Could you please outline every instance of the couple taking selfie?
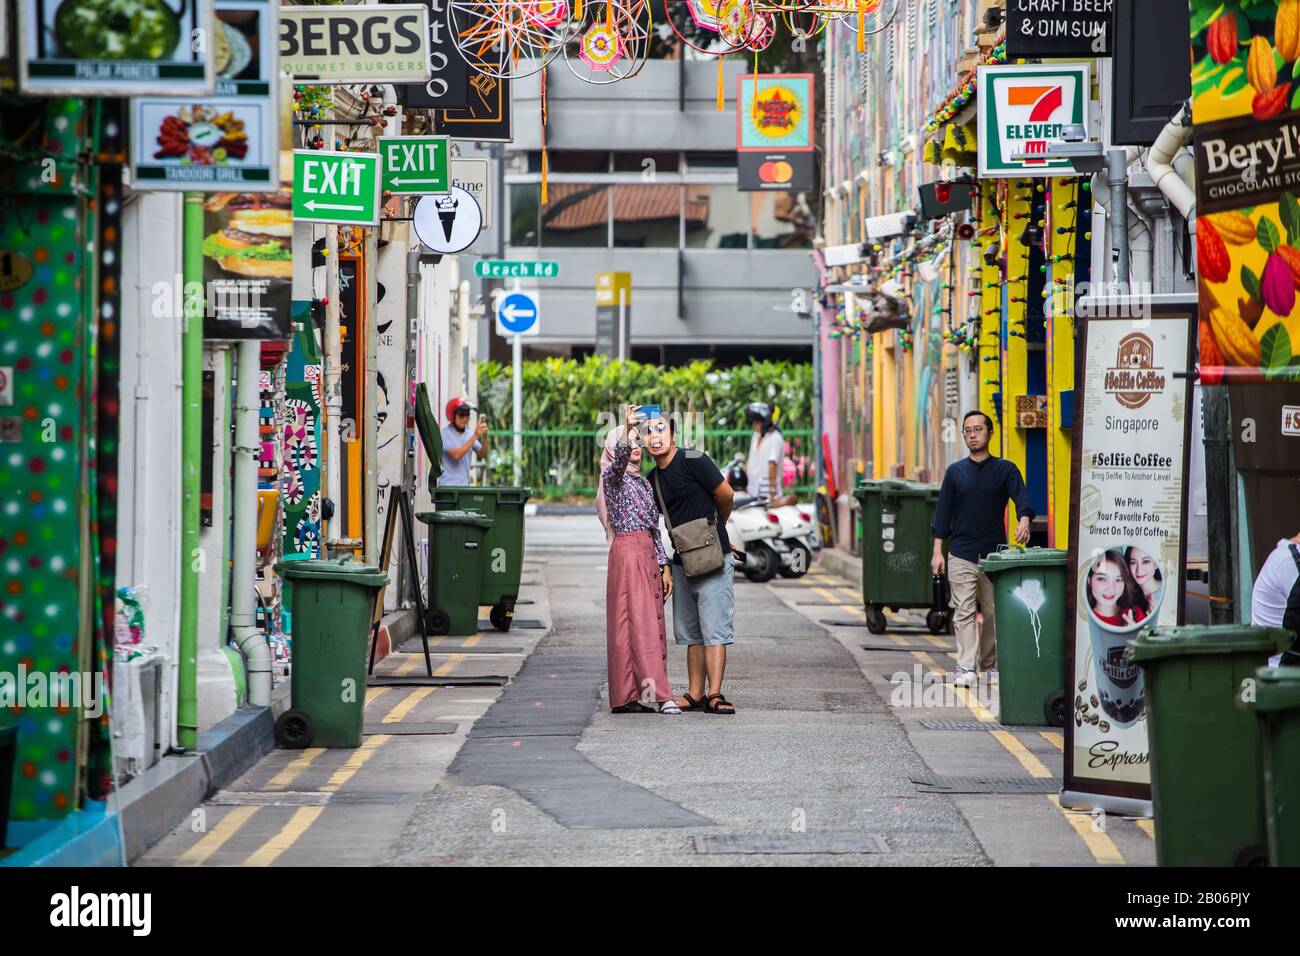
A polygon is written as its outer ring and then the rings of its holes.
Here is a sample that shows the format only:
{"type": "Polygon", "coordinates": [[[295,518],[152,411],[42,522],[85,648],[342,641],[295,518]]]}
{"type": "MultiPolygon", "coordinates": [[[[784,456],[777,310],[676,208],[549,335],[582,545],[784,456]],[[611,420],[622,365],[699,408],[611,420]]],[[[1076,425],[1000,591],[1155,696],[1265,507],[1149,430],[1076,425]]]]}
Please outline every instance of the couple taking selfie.
{"type": "Polygon", "coordinates": [[[676,421],[665,417],[659,407],[629,405],[624,422],[609,432],[602,456],[597,508],[611,546],[607,567],[607,645],[610,706],[613,712],[678,714],[689,709],[717,715],[733,715],[736,709],[722,694],[727,648],[733,641],[733,559],[724,526],[732,510],[732,489],[711,459],[701,451],[676,447],[676,421]],[[672,596],[675,643],[687,647],[688,689],[679,697],[673,696],[667,674],[665,605],[672,596]],[[658,530],[663,515],[675,552],[669,560],[658,530]],[[648,479],[641,476],[642,455],[647,452],[656,461],[648,479]]]}

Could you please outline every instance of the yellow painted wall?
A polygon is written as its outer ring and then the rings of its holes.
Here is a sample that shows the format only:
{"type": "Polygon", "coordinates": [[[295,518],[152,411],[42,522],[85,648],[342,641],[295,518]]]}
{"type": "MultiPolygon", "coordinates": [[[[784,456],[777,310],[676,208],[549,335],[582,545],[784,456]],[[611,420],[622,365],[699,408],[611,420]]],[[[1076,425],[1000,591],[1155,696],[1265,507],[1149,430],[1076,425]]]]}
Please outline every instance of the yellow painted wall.
{"type": "Polygon", "coordinates": [[[981,319],[978,346],[979,408],[994,418],[995,424],[989,450],[995,455],[1001,455],[1001,434],[993,398],[998,389],[1001,364],[1000,324],[1001,306],[1001,273],[998,265],[987,265],[982,255],[988,244],[999,242],[999,222],[994,201],[997,185],[996,180],[985,180],[981,185],[980,219],[975,253],[981,272],[981,319]]]}
{"type": "Polygon", "coordinates": [[[1073,390],[1074,376],[1073,278],[1077,265],[1074,260],[1079,193],[1077,182],[1072,179],[1054,179],[1052,183],[1048,226],[1052,257],[1065,256],[1061,261],[1050,263],[1049,272],[1053,280],[1048,302],[1047,327],[1047,344],[1049,511],[1049,546],[1063,549],[1068,547],[1071,464],[1071,430],[1061,427],[1060,418],[1061,409],[1060,392],[1073,390]],[[1057,227],[1068,229],[1066,233],[1058,234],[1057,227]],[[1067,284],[1057,283],[1062,278],[1067,284]]]}
{"type": "Polygon", "coordinates": [[[1003,208],[1008,253],[1006,281],[1007,299],[1006,311],[1007,333],[1003,350],[1002,373],[1002,433],[1001,456],[1013,462],[1024,476],[1027,472],[1025,432],[1016,425],[1015,396],[1027,394],[1027,353],[1025,337],[1030,249],[1020,241],[1020,236],[1029,221],[1033,184],[1027,180],[1010,180],[1003,208]]]}

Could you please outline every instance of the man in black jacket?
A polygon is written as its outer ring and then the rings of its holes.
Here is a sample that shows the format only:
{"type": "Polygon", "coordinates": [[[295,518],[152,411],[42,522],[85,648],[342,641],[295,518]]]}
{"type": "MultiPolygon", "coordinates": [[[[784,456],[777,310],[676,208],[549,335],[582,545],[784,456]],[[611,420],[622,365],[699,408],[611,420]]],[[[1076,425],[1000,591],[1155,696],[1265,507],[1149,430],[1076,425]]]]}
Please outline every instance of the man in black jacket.
{"type": "Polygon", "coordinates": [[[988,450],[993,424],[991,418],[981,411],[968,412],[963,419],[963,434],[971,455],[946,469],[932,527],[934,538],[932,570],[935,575],[944,574],[943,540],[949,539],[947,568],[958,653],[954,684],[969,687],[974,680],[976,666],[986,672],[995,669],[997,656],[992,584],[977,563],[1006,540],[1004,517],[1008,501],[1015,501],[1018,520],[1013,539],[1022,546],[1029,541],[1032,511],[1023,479],[1015,463],[991,455],[988,450]],[[984,614],[983,629],[977,637],[976,604],[984,614]]]}

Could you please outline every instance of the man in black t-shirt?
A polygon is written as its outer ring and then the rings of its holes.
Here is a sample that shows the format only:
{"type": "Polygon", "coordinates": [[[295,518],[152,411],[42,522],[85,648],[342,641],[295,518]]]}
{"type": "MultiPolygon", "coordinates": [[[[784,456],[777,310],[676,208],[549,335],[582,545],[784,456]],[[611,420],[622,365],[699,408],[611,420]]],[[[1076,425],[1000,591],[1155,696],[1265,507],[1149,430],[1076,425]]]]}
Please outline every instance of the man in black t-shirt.
{"type": "Polygon", "coordinates": [[[715,518],[724,557],[724,567],[710,574],[688,579],[677,556],[673,560],[673,627],[676,644],[687,646],[688,692],[676,701],[683,710],[701,710],[716,714],[735,714],[735,709],[722,694],[727,648],[734,638],[734,562],[725,528],[732,509],[733,491],[711,459],[700,450],[680,449],[675,444],[676,421],[659,418],[641,425],[647,448],[657,465],[651,476],[652,485],[657,485],[674,528],[699,518],[715,518]]]}

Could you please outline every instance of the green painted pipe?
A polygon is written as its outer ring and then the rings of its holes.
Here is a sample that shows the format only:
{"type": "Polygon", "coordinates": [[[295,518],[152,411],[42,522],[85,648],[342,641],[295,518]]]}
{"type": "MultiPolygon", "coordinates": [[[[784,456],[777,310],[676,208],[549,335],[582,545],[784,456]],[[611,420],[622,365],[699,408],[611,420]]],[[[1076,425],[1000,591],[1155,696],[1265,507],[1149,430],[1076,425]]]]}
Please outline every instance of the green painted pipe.
{"type": "Polygon", "coordinates": [[[182,458],[181,582],[177,720],[179,745],[190,750],[197,748],[198,717],[197,669],[199,576],[206,568],[200,549],[200,495],[201,487],[203,327],[203,194],[186,192],[184,199],[183,226],[183,270],[185,317],[182,348],[182,458]]]}

